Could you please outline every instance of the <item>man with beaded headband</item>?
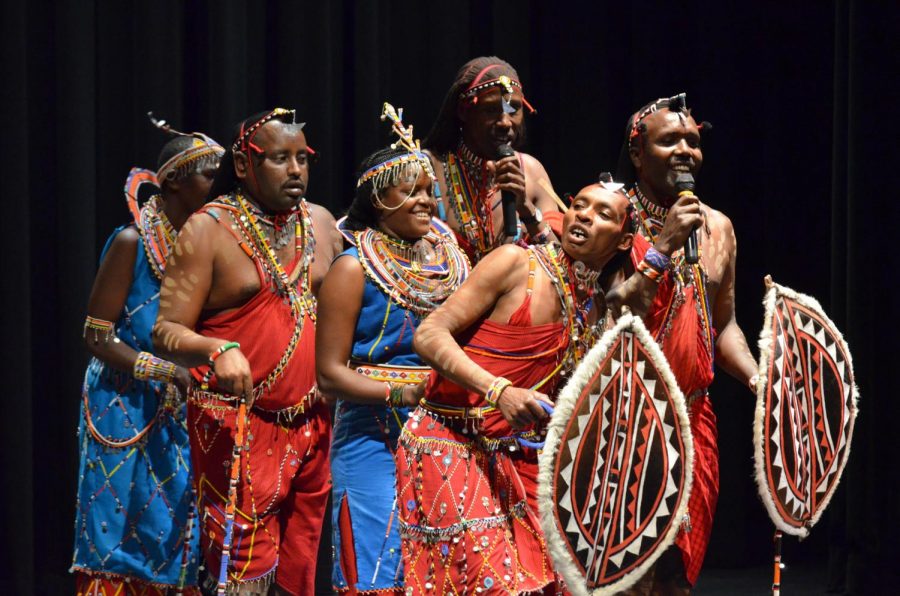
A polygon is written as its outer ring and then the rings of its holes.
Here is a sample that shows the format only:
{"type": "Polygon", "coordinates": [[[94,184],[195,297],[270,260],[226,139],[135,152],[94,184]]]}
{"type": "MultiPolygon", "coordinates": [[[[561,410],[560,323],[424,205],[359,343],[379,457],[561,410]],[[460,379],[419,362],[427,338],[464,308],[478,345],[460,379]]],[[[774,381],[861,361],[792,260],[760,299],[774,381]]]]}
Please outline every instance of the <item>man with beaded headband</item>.
{"type": "Polygon", "coordinates": [[[183,134],[154,119],[155,125],[174,136],[161,150],[158,172],[134,168],[125,185],[127,203],[135,223],[118,228],[106,243],[89,302],[83,336],[92,356],[85,378],[79,431],[80,461],[73,564],[78,594],[197,594],[198,535],[190,472],[184,396],[190,378],[187,370],[152,354],[151,331],[159,304],[160,286],[176,236],[191,213],[203,205],[224,148],[202,133],[183,134]],[[158,192],[140,205],[139,189],[153,186],[158,192]]]}
{"type": "Polygon", "coordinates": [[[561,231],[562,216],[557,205],[566,209],[555,193],[546,171],[539,161],[530,155],[518,152],[506,157],[500,157],[500,147],[520,149],[525,141],[524,109],[535,112],[525,98],[518,75],[511,65],[497,57],[481,57],[469,61],[461,67],[443,103],[437,120],[424,142],[437,176],[435,190],[439,214],[456,233],[460,243],[474,263],[499,245],[517,240],[524,246],[525,242],[544,243],[555,239],[561,231]],[[507,238],[504,233],[501,191],[515,196],[519,230],[516,238],[507,238]]]}
{"type": "Polygon", "coordinates": [[[198,498],[201,545],[211,579],[219,593],[244,594],[273,593],[297,595],[313,593],[316,556],[329,487],[328,454],[331,434],[327,407],[317,399],[314,362],[316,292],[330,262],[342,247],[330,213],[304,199],[308,181],[308,148],[301,124],[295,123],[293,111],[279,108],[250,117],[239,125],[232,147],[226,154],[210,194],[214,199],[184,225],[163,283],[159,320],[154,330],[155,346],[181,364],[195,368],[188,398],[188,420],[198,498]]]}
{"type": "Polygon", "coordinates": [[[321,288],[316,361],[320,388],[338,398],[332,449],[334,551],[334,585],[337,592],[349,594],[403,594],[404,582],[397,513],[395,464],[393,457],[400,429],[420,396],[429,371],[412,349],[412,335],[419,322],[456,290],[469,273],[469,263],[446,225],[434,218],[436,207],[432,192],[434,175],[429,161],[401,120],[402,112],[385,103],[382,119],[390,120],[399,142],[368,157],[361,165],[356,196],[346,218],[339,225],[352,247],[334,262],[321,288]]]}
{"type": "Polygon", "coordinates": [[[620,164],[620,176],[631,183],[627,194],[634,207],[636,234],[629,269],[641,273],[630,277],[620,289],[634,311],[642,314],[648,329],[659,343],[686,398],[694,443],[694,474],[687,515],[674,545],[628,593],[639,594],[661,593],[686,594],[696,582],[707,547],[718,494],[718,460],[715,417],[707,390],[713,379],[713,362],[754,391],[757,366],[735,317],[734,296],[736,241],[731,221],[724,214],[700,202],[693,192],[677,190],[676,177],[688,173],[695,176],[703,162],[699,133],[711,125],[695,123],[683,94],[650,102],[628,119],[620,164]],[[683,247],[690,231],[696,228],[700,247],[699,262],[693,265],[686,260],[683,247]]]}
{"type": "Polygon", "coordinates": [[[434,370],[421,401],[402,431],[396,457],[401,528],[408,590],[414,593],[477,593],[556,593],[562,590],[554,575],[537,517],[537,451],[519,440],[539,435],[552,392],[599,336],[606,311],[605,293],[631,248],[629,204],[619,186],[605,181],[582,189],[563,218],[562,241],[524,248],[514,245],[499,247],[481,261],[461,288],[419,325],[413,347],[434,370]]]}

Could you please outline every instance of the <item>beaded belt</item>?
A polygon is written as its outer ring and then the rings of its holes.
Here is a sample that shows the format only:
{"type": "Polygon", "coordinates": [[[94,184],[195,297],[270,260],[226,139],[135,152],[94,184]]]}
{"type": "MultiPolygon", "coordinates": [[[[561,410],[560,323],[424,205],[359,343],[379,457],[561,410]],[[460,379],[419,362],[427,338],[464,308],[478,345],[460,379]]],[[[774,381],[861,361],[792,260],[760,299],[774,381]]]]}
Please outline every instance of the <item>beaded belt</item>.
{"type": "Polygon", "coordinates": [[[523,518],[526,514],[527,503],[523,500],[513,505],[508,513],[481,518],[465,519],[444,528],[424,525],[412,524],[400,521],[400,530],[401,538],[420,541],[431,542],[446,541],[471,529],[478,531],[507,525],[511,520],[523,518]]]}
{"type": "MultiPolygon", "coordinates": [[[[201,408],[217,412],[223,412],[233,410],[237,410],[239,397],[212,391],[204,391],[192,383],[188,393],[188,401],[201,408]]],[[[307,394],[302,397],[298,403],[287,407],[275,410],[269,410],[254,404],[252,410],[261,413],[276,416],[279,422],[284,421],[291,422],[296,416],[304,414],[306,410],[315,404],[319,396],[317,386],[314,385],[307,394]]]]}
{"type": "Polygon", "coordinates": [[[419,384],[427,380],[431,371],[430,367],[380,365],[376,366],[371,364],[354,361],[350,361],[347,366],[355,367],[356,372],[368,378],[376,381],[406,384],[419,384]]]}
{"type": "Polygon", "coordinates": [[[426,400],[422,399],[418,404],[425,410],[437,414],[443,417],[467,419],[482,419],[488,414],[497,411],[497,408],[493,406],[484,406],[470,407],[454,406],[426,400]]]}
{"type": "Polygon", "coordinates": [[[708,396],[708,389],[704,388],[695,391],[688,396],[685,397],[685,404],[687,408],[692,407],[696,400],[704,396],[708,396]]]}

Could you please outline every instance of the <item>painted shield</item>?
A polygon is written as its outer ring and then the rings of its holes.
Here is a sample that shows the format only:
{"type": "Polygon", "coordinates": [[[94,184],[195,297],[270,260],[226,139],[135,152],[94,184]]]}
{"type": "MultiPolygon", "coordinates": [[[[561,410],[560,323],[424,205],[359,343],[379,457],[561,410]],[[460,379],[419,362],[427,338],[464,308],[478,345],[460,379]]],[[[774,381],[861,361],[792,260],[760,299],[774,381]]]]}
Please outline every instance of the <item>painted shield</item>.
{"type": "Polygon", "coordinates": [[[805,537],[822,514],[837,487],[850,451],[858,398],[850,352],[840,333],[815,299],[774,283],[768,276],[764,324],[759,343],[760,359],[756,414],[754,424],[755,464],[758,489],[770,516],[777,528],[789,534],[805,537]]]}
{"type": "Polygon", "coordinates": [[[684,399],[665,358],[639,318],[626,314],[606,333],[583,360],[560,395],[549,426],[545,447],[540,456],[539,497],[542,524],[556,568],[574,594],[610,594],[627,588],[640,578],[674,539],[687,506],[692,472],[693,447],[684,399]]]}

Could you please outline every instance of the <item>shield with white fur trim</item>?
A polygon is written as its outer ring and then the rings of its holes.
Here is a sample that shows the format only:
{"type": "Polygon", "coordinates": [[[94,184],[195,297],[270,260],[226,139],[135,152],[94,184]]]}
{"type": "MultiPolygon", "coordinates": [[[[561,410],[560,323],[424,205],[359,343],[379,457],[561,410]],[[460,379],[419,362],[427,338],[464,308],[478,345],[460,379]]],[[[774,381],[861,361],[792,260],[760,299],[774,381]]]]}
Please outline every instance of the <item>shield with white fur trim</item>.
{"type": "Polygon", "coordinates": [[[779,285],[767,277],[764,326],[759,340],[760,358],[754,433],[756,480],[763,503],[777,528],[789,534],[805,537],[820,517],[837,487],[850,451],[858,398],[850,352],[840,333],[815,299],[779,285]]]}
{"type": "Polygon", "coordinates": [[[639,318],[626,313],[591,349],[560,394],[549,425],[544,451],[540,454],[539,497],[541,521],[555,566],[573,594],[609,594],[626,589],[639,579],[674,540],[687,506],[692,474],[693,446],[684,398],[661,351],[639,318]]]}

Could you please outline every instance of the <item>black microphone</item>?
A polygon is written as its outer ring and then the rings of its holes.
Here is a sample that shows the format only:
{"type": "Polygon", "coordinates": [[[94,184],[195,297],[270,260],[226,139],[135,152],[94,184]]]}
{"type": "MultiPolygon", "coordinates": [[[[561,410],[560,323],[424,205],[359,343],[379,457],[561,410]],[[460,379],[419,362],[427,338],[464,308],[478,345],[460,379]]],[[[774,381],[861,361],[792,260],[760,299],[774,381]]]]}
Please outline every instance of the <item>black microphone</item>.
{"type": "MultiPolygon", "coordinates": [[[[510,238],[514,238],[517,235],[518,221],[515,196],[511,193],[507,191],[502,191],[501,197],[504,226],[504,235],[510,238]]],[[[497,149],[497,160],[516,155],[514,151],[509,144],[502,144],[497,149]]]]}
{"type": "MultiPolygon", "coordinates": [[[[685,243],[685,261],[689,264],[695,264],[699,262],[698,241],[697,229],[695,226],[691,231],[685,243]]],[[[695,181],[693,175],[689,173],[683,173],[677,175],[675,182],[676,191],[679,198],[686,195],[693,195],[695,187],[695,181]]]]}

